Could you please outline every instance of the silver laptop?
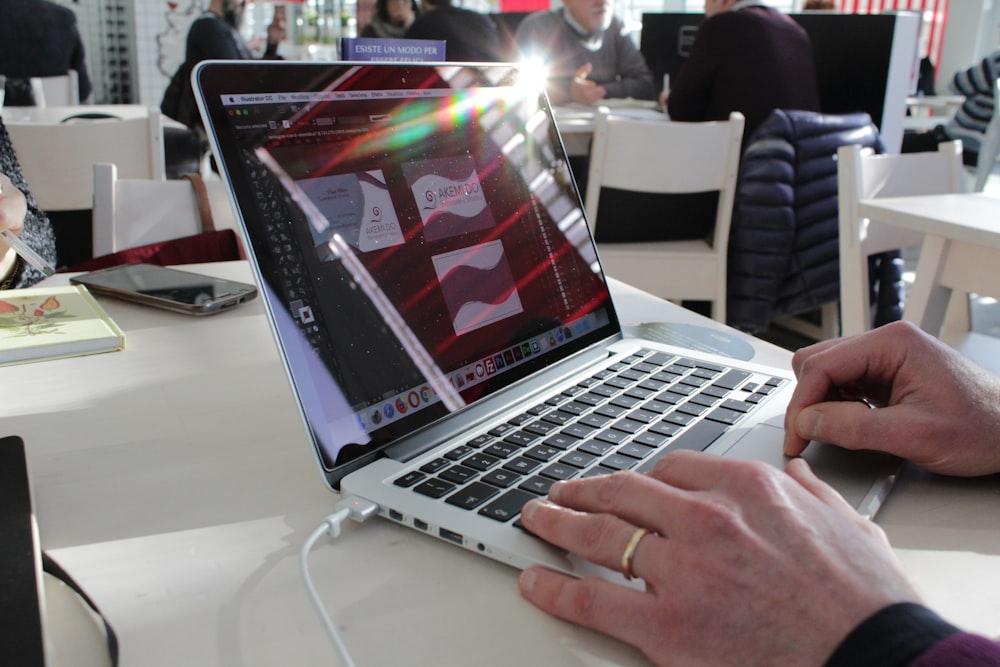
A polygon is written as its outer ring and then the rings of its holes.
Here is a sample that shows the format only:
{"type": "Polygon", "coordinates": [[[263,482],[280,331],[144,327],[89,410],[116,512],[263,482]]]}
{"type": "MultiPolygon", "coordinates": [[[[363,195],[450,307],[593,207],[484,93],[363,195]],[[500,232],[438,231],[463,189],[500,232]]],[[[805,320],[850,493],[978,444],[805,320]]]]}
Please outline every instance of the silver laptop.
{"type": "MultiPolygon", "coordinates": [[[[579,575],[592,571],[587,565],[523,531],[518,511],[528,499],[544,495],[555,481],[628,470],[645,471],[671,449],[694,449],[781,465],[782,417],[794,383],[791,372],[623,335],[547,98],[530,71],[508,65],[227,62],[203,62],[193,74],[201,113],[248,242],[249,255],[286,368],[326,482],[331,488],[371,500],[387,519],[517,567],[540,563],[579,575]]],[[[816,469],[864,514],[873,515],[888,491],[897,462],[813,445],[807,452],[816,469]]]]}

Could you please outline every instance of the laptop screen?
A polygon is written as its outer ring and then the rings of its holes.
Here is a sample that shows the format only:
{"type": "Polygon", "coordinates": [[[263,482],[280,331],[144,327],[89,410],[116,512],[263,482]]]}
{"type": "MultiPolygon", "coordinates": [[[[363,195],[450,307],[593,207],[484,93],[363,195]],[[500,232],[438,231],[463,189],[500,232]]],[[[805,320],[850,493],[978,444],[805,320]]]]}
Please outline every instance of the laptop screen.
{"type": "Polygon", "coordinates": [[[259,281],[294,388],[327,472],[351,470],[390,444],[618,332],[618,325],[567,161],[543,92],[515,66],[226,62],[204,64],[195,74],[222,171],[233,189],[259,281]]]}

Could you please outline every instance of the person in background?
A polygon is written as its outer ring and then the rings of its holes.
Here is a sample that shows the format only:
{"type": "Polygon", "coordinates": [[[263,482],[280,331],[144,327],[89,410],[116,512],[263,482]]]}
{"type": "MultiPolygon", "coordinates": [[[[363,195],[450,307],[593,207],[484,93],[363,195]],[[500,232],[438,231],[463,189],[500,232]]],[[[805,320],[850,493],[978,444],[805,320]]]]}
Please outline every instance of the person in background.
{"type": "Polygon", "coordinates": [[[613,0],[565,0],[563,7],[555,10],[535,12],[522,21],[514,36],[523,60],[545,63],[548,68],[548,93],[551,101],[555,106],[572,102],[588,105],[596,104],[607,98],[655,99],[656,90],[651,72],[632,39],[627,35],[622,21],[613,15],[613,0]]]}
{"type": "Polygon", "coordinates": [[[806,0],[801,8],[805,11],[829,11],[836,10],[836,5],[834,0],[806,0]]]}
{"type": "MultiPolygon", "coordinates": [[[[952,93],[963,95],[965,99],[961,106],[954,115],[945,125],[936,127],[929,135],[931,140],[918,150],[935,150],[938,142],[961,139],[963,147],[963,160],[966,165],[975,166],[978,159],[978,154],[994,110],[996,83],[1000,73],[1000,49],[997,49],[970,68],[956,72],[947,86],[952,93]]],[[[912,145],[903,149],[906,153],[912,145]]]]}
{"type": "MultiPolygon", "coordinates": [[[[0,119],[0,230],[9,230],[54,266],[56,265],[56,245],[52,226],[44,212],[39,209],[30,194],[5,125],[0,119]]],[[[24,261],[0,238],[0,289],[28,287],[45,277],[42,272],[24,261]]]]}
{"type": "Polygon", "coordinates": [[[445,56],[447,61],[458,62],[498,62],[503,60],[502,50],[495,23],[488,16],[474,11],[453,6],[451,0],[421,0],[421,12],[406,32],[405,38],[410,39],[441,40],[445,41],[445,56]]]}
{"type": "MultiPolygon", "coordinates": [[[[247,0],[211,0],[208,9],[192,23],[187,36],[186,47],[186,63],[193,65],[208,59],[248,60],[255,57],[240,35],[240,29],[247,0]]],[[[277,57],[278,44],[286,38],[286,26],[276,11],[275,19],[267,28],[266,48],[262,57],[272,59],[277,57]]]]}
{"type": "Polygon", "coordinates": [[[416,0],[377,0],[375,8],[375,17],[372,22],[364,26],[359,35],[365,38],[390,38],[399,39],[404,38],[407,30],[414,21],[419,11],[416,0]]]}
{"type": "MultiPolygon", "coordinates": [[[[647,476],[629,472],[553,485],[547,500],[533,500],[522,509],[522,523],[535,535],[597,563],[645,580],[645,590],[635,590],[600,578],[577,579],[534,566],[520,576],[520,590],[528,600],[550,614],[602,632],[639,648],[653,663],[693,665],[799,665],[907,667],[983,667],[1000,665],[1000,644],[950,625],[922,604],[879,527],[856,513],[837,492],[816,477],[802,458],[793,458],[784,471],[759,463],[737,461],[699,452],[679,451],[664,456],[647,476]]],[[[883,450],[945,475],[976,476],[1000,473],[1000,379],[910,324],[899,321],[858,336],[826,341],[796,352],[792,364],[799,381],[785,416],[785,454],[797,457],[812,439],[851,449],[883,450]],[[843,391],[860,392],[882,407],[874,409],[858,401],[830,400],[843,391]]]]}
{"type": "Polygon", "coordinates": [[[706,19],[699,27],[688,58],[672,81],[670,91],[661,97],[672,120],[696,122],[727,119],[732,111],[740,111],[745,115],[744,147],[759,124],[775,109],[820,111],[819,92],[811,42],[806,31],[788,16],[755,0],[705,0],[706,19]]]}
{"type": "Polygon", "coordinates": [[[72,10],[47,0],[1,0],[0,5],[0,73],[7,77],[5,105],[34,105],[34,101],[29,79],[33,77],[62,76],[72,70],[77,71],[80,103],[89,98],[93,89],[86,65],[84,47],[77,26],[76,15],[72,10]]]}

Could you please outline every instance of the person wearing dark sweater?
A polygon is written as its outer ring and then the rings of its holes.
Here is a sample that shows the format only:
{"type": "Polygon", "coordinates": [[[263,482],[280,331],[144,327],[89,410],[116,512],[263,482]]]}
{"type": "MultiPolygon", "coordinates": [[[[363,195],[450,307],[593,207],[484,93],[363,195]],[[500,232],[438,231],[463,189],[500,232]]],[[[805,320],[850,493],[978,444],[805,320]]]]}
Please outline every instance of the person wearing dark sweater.
{"type": "MultiPolygon", "coordinates": [[[[52,226],[45,213],[39,208],[30,194],[5,125],[0,119],[0,195],[0,228],[17,234],[22,241],[51,264],[56,266],[56,245],[52,226]]],[[[0,289],[28,287],[45,277],[41,271],[22,260],[0,237],[0,289]]]]}
{"type": "Polygon", "coordinates": [[[543,63],[548,67],[547,92],[553,104],[559,105],[571,102],[589,105],[596,104],[607,98],[655,99],[656,90],[651,72],[620,19],[612,15],[612,4],[607,0],[566,0],[560,9],[533,13],[523,20],[516,31],[515,40],[524,60],[543,63]]]}
{"type": "Polygon", "coordinates": [[[21,101],[11,94],[4,104],[32,104],[29,85],[14,86],[33,77],[62,76],[73,70],[78,74],[79,99],[82,103],[91,95],[92,87],[85,61],[84,47],[77,26],[76,15],[72,10],[47,0],[3,0],[0,5],[0,73],[8,77],[8,89],[22,92],[29,97],[21,101]]]}
{"type": "MultiPolygon", "coordinates": [[[[186,42],[186,62],[193,64],[209,59],[244,60],[252,59],[254,56],[239,34],[243,14],[245,7],[245,0],[211,0],[209,7],[199,18],[194,21],[189,29],[186,42]]],[[[285,37],[285,25],[279,21],[274,21],[267,27],[267,43],[264,58],[273,58],[277,56],[278,45],[285,37]]]]}
{"type": "Polygon", "coordinates": [[[755,0],[706,0],[706,21],[700,24],[688,58],[672,81],[665,103],[670,118],[679,121],[697,122],[726,119],[732,111],[739,111],[745,115],[744,146],[756,127],[775,109],[820,111],[820,99],[811,43],[805,30],[789,17],[755,0]]]}
{"type": "Polygon", "coordinates": [[[885,451],[940,475],[983,476],[1000,474],[1000,379],[908,322],[895,322],[858,336],[825,341],[796,352],[791,363],[798,380],[786,413],[784,453],[791,458],[784,471],[768,465],[689,451],[668,452],[646,475],[626,472],[553,484],[547,498],[526,503],[520,517],[527,531],[584,558],[645,582],[637,589],[598,578],[578,579],[537,566],[522,571],[520,591],[533,604],[552,615],[614,636],[638,648],[655,664],[714,665],[809,665],[835,667],[1000,667],[1000,643],[956,628],[922,604],[879,526],[858,514],[834,489],[816,477],[801,455],[806,446],[885,451]],[[864,402],[842,398],[848,393],[869,398],[864,402]]]}
{"type": "Polygon", "coordinates": [[[489,17],[478,12],[453,6],[450,0],[421,0],[421,13],[406,31],[406,39],[443,40],[445,43],[445,56],[447,61],[458,62],[498,62],[503,60],[503,53],[496,25],[489,17]]]}

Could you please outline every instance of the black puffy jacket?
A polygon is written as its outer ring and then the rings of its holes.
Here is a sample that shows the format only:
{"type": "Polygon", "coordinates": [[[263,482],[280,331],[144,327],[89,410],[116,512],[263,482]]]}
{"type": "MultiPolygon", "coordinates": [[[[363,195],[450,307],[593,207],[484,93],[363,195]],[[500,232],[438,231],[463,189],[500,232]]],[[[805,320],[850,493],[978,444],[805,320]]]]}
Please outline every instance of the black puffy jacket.
{"type": "MultiPolygon", "coordinates": [[[[793,110],[776,110],[759,126],[748,142],[740,164],[728,254],[727,316],[729,325],[753,333],[762,332],[777,317],[810,310],[839,299],[838,190],[836,152],[840,145],[859,144],[883,151],[877,128],[866,113],[835,115],[793,110]]],[[[873,279],[890,282],[880,300],[901,294],[901,263],[890,258],[872,273],[873,279]]],[[[901,299],[896,298],[895,308],[899,311],[901,299]]]]}

